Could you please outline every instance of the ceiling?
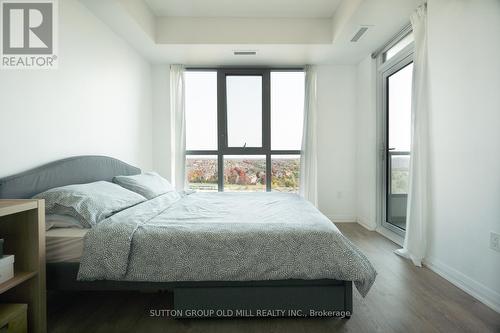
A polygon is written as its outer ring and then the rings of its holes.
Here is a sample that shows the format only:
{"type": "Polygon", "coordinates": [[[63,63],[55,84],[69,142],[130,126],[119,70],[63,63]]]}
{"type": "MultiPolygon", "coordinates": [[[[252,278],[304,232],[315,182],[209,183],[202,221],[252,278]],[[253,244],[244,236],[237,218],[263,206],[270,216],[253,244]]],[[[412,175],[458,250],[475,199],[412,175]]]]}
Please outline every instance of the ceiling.
{"type": "Polygon", "coordinates": [[[324,18],[331,17],[341,0],[145,0],[150,9],[155,16],[194,17],[237,17],[244,18],[252,17],[309,18],[324,18]]]}
{"type": "Polygon", "coordinates": [[[357,64],[381,46],[408,24],[410,15],[423,0],[106,0],[80,0],[98,17],[152,63],[180,63],[193,66],[247,65],[272,66],[301,66],[305,64],[357,64]],[[257,50],[256,56],[234,56],[234,50],[257,50]],[[361,27],[368,27],[367,32],[356,42],[351,42],[352,38],[361,27]]]}

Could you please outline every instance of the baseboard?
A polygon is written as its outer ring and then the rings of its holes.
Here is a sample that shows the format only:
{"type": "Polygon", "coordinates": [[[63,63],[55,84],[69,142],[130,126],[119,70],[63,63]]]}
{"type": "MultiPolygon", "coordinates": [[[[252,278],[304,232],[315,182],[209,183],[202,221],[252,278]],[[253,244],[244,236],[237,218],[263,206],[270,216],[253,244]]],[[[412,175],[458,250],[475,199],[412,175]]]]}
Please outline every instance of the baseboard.
{"type": "Polygon", "coordinates": [[[357,218],[353,216],[345,215],[327,215],[327,216],[332,222],[337,223],[355,223],[357,222],[357,218]]]}
{"type": "Polygon", "coordinates": [[[474,280],[453,268],[445,264],[434,258],[424,259],[424,265],[454,285],[489,307],[498,313],[500,313],[500,294],[486,286],[474,280]]]}
{"type": "Polygon", "coordinates": [[[364,227],[366,229],[371,231],[375,231],[376,227],[372,223],[368,222],[370,221],[370,219],[360,216],[358,216],[357,219],[357,223],[364,227]]]}
{"type": "Polygon", "coordinates": [[[400,246],[403,246],[404,240],[404,238],[400,235],[399,235],[392,231],[380,225],[374,230],[383,236],[387,238],[393,242],[400,246]]]}

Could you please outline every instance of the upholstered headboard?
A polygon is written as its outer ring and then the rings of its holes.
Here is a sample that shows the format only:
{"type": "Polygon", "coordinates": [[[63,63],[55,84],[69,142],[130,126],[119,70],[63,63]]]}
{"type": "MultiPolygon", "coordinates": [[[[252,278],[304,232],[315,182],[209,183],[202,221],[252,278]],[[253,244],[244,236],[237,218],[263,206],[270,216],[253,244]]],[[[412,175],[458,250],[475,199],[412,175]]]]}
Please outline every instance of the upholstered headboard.
{"type": "Polygon", "coordinates": [[[141,173],[140,169],[113,158],[104,156],[77,156],[52,162],[48,164],[14,175],[0,179],[0,199],[16,198],[20,199],[25,198],[30,198],[35,195],[51,188],[73,184],[79,184],[93,182],[102,180],[111,181],[114,176],[121,175],[132,175],[141,173]]]}

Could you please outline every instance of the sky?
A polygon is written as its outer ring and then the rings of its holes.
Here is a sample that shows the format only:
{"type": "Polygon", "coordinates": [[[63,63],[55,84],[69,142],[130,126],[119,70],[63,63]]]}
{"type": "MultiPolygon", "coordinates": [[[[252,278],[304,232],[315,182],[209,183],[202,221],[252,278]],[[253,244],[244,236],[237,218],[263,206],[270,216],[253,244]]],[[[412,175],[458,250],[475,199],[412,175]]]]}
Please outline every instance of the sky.
{"type": "Polygon", "coordinates": [[[217,150],[217,73],[208,71],[200,72],[187,71],[185,74],[186,86],[185,93],[186,139],[186,150],[217,150]]]}
{"type": "Polygon", "coordinates": [[[228,147],[262,147],[262,76],[226,76],[227,112],[228,140],[228,147]]]}
{"type": "Polygon", "coordinates": [[[394,151],[410,151],[411,135],[411,97],[412,79],[413,63],[412,63],[389,77],[389,96],[388,100],[389,110],[389,148],[395,148],[394,151]]]}

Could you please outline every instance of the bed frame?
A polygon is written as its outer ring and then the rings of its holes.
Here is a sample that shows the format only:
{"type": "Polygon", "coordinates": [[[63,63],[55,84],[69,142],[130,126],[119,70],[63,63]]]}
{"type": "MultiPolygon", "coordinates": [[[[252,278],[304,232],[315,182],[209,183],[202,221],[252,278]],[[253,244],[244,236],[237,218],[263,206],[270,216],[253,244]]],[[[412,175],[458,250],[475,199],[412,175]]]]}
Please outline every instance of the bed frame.
{"type": "MultiPolygon", "coordinates": [[[[198,281],[154,282],[102,281],[86,282],[76,281],[79,263],[47,263],[47,290],[86,291],[114,291],[127,290],[150,291],[167,290],[173,292],[175,317],[197,317],[201,314],[205,317],[218,317],[222,316],[237,317],[280,316],[336,316],[349,319],[352,312],[352,282],[327,279],[315,280],[279,280],[257,281],[198,281]]],[[[0,179],[0,199],[15,199],[30,198],[36,194],[51,188],[72,184],[80,184],[103,180],[110,181],[116,175],[132,175],[141,173],[140,169],[113,158],[102,156],[78,156],[56,161],[22,173],[0,179]]]]}

